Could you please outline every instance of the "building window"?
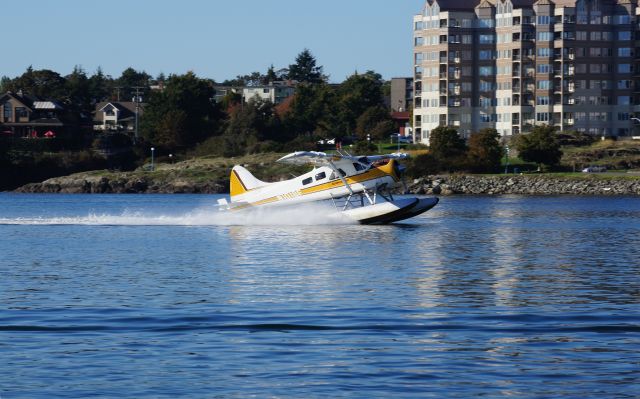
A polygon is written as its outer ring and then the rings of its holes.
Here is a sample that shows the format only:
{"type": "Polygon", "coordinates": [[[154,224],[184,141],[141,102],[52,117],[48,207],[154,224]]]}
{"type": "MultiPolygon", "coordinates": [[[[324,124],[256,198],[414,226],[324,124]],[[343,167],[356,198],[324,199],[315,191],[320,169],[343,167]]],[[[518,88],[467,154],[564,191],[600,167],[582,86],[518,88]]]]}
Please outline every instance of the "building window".
{"type": "Polygon", "coordinates": [[[618,80],[617,88],[620,89],[630,89],[632,85],[632,81],[630,80],[618,80]]]}
{"type": "Polygon", "coordinates": [[[615,15],[614,18],[614,24],[616,25],[625,24],[629,24],[631,21],[630,16],[628,15],[615,15]]]}
{"type": "Polygon", "coordinates": [[[549,48],[538,48],[537,51],[537,55],[541,57],[549,57],[551,53],[551,49],[549,48]]]}
{"type": "Polygon", "coordinates": [[[491,76],[495,75],[495,70],[493,66],[483,66],[479,67],[479,75],[482,76],[491,76]]]}
{"type": "Polygon", "coordinates": [[[550,96],[538,96],[536,99],[536,104],[539,105],[549,105],[550,98],[548,97],[550,96]]]}
{"type": "Polygon", "coordinates": [[[553,40],[553,32],[538,32],[537,35],[537,40],[540,41],[549,41],[553,40]]]}
{"type": "Polygon", "coordinates": [[[618,41],[626,41],[631,40],[631,32],[629,31],[621,31],[617,32],[618,41]]]}
{"type": "Polygon", "coordinates": [[[618,56],[621,57],[628,57],[632,56],[632,53],[631,48],[618,48],[618,56]]]}
{"type": "Polygon", "coordinates": [[[551,21],[551,17],[549,16],[544,15],[540,15],[538,16],[537,17],[537,24],[540,25],[549,25],[551,21]]]}
{"type": "Polygon", "coordinates": [[[536,121],[541,122],[548,122],[549,120],[549,113],[548,113],[542,112],[544,113],[536,113],[536,121]]]}
{"type": "MultiPolygon", "coordinates": [[[[15,110],[16,118],[26,118],[28,117],[28,113],[26,108],[24,107],[16,107],[15,110]]],[[[47,117],[51,117],[53,116],[49,116],[47,117]]]]}
{"type": "Polygon", "coordinates": [[[546,74],[548,74],[549,73],[551,69],[551,65],[549,64],[538,64],[537,67],[537,73],[546,74]]]}
{"type": "Polygon", "coordinates": [[[617,68],[618,73],[631,73],[632,69],[631,68],[631,64],[619,64],[618,63],[617,68]]]}
{"type": "Polygon", "coordinates": [[[537,88],[543,90],[547,90],[551,88],[551,81],[547,80],[541,80],[537,81],[537,88]]]}
{"type": "Polygon", "coordinates": [[[494,28],[495,26],[495,20],[490,18],[483,18],[478,20],[478,27],[481,28],[494,28]]]}
{"type": "Polygon", "coordinates": [[[491,34],[483,34],[479,35],[479,43],[482,44],[491,44],[495,43],[495,35],[491,34]]]}
{"type": "Polygon", "coordinates": [[[617,99],[617,104],[620,105],[630,105],[631,101],[630,100],[630,96],[618,96],[617,99]]]}
{"type": "Polygon", "coordinates": [[[5,122],[11,122],[12,120],[12,106],[10,102],[6,102],[3,106],[3,117],[5,122]]]}

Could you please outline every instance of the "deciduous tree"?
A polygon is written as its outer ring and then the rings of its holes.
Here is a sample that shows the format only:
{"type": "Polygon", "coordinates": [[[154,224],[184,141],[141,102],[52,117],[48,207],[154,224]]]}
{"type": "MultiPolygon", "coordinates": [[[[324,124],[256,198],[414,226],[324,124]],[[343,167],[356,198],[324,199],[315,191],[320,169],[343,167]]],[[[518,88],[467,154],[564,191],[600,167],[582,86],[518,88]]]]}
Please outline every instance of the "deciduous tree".
{"type": "Polygon", "coordinates": [[[198,78],[192,71],[182,75],[171,75],[167,81],[164,90],[151,92],[148,103],[146,107],[142,125],[143,136],[158,146],[161,141],[170,142],[158,136],[162,131],[166,131],[163,126],[167,127],[166,115],[180,115],[180,128],[172,130],[181,137],[176,137],[174,141],[178,146],[190,146],[214,134],[218,129],[221,116],[220,112],[216,104],[212,103],[213,93],[212,85],[208,81],[198,78]]]}
{"type": "Polygon", "coordinates": [[[554,166],[558,164],[562,156],[562,152],[560,148],[560,144],[557,139],[554,127],[546,125],[533,127],[532,133],[520,135],[516,141],[516,147],[522,159],[529,162],[534,162],[540,165],[554,166]]]}
{"type": "Polygon", "coordinates": [[[500,142],[500,137],[496,129],[488,128],[475,133],[471,134],[468,141],[468,149],[467,156],[469,168],[475,172],[496,172],[500,169],[502,157],[504,153],[504,149],[500,142]]]}

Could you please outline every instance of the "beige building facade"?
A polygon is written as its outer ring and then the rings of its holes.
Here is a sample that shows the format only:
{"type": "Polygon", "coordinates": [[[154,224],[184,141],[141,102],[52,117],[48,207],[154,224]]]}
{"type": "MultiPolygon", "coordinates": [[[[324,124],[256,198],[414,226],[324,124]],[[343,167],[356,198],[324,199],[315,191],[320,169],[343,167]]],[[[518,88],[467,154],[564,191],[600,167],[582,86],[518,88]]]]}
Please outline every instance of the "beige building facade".
{"type": "Polygon", "coordinates": [[[640,108],[640,70],[636,55],[636,39],[640,31],[638,24],[640,10],[633,0],[427,0],[420,14],[414,16],[414,113],[413,120],[415,141],[428,143],[430,130],[442,125],[454,126],[463,137],[485,128],[495,128],[503,137],[529,132],[534,125],[545,124],[556,126],[559,130],[574,130],[600,136],[625,136],[633,134],[633,116],[640,108]]]}

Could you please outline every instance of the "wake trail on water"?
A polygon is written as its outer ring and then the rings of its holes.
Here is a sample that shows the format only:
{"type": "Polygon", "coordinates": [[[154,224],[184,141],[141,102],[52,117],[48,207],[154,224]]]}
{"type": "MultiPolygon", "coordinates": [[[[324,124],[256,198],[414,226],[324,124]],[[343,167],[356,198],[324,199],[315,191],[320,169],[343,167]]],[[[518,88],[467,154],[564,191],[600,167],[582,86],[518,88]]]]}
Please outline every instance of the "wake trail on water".
{"type": "Polygon", "coordinates": [[[149,211],[125,211],[120,214],[108,214],[90,213],[86,215],[70,216],[44,216],[5,218],[0,217],[0,225],[76,225],[99,226],[236,226],[309,225],[336,225],[355,224],[355,222],[337,211],[331,204],[305,204],[292,207],[274,207],[235,211],[218,210],[214,207],[201,208],[180,214],[156,213],[149,211]]]}

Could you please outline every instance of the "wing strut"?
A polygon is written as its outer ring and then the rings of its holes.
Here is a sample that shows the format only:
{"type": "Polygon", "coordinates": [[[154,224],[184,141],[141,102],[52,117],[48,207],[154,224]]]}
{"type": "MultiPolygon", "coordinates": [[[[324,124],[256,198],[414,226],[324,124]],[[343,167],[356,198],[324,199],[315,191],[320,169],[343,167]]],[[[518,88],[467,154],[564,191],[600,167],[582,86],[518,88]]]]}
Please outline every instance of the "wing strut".
{"type": "Polygon", "coordinates": [[[342,174],[331,160],[329,160],[328,163],[334,172],[340,179],[352,196],[354,192],[342,174]]]}

